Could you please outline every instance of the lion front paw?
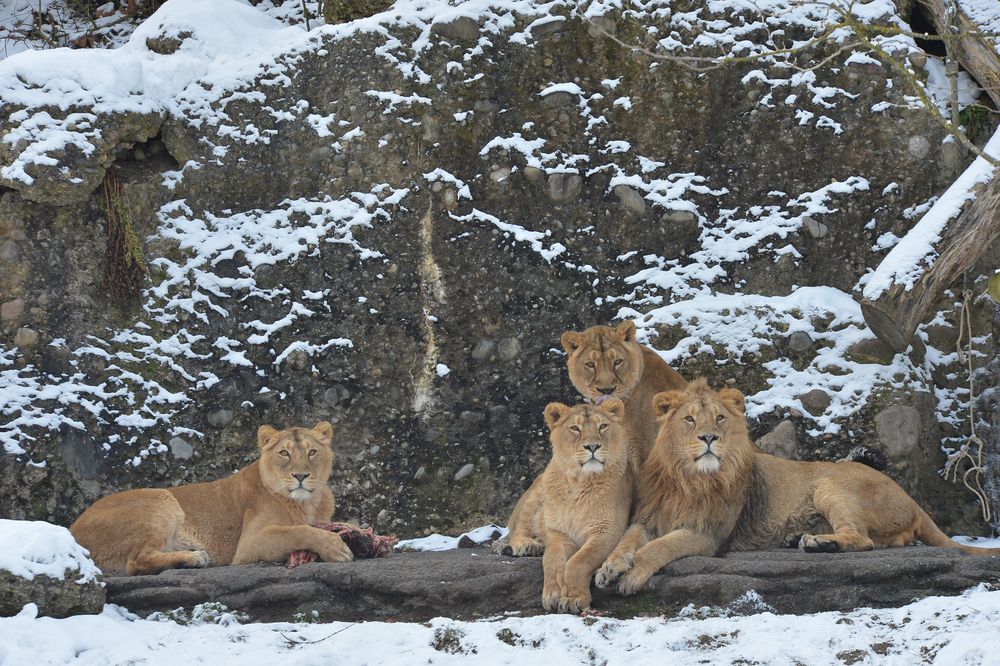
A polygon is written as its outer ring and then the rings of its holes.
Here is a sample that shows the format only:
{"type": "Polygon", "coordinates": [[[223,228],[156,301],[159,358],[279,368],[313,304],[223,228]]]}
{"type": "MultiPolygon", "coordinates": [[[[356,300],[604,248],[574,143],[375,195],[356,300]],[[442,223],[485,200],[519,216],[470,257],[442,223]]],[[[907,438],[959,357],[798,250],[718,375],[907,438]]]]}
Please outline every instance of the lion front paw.
{"type": "Polygon", "coordinates": [[[561,596],[558,601],[558,611],[561,613],[579,614],[590,607],[591,597],[589,593],[584,594],[561,596]]]}
{"type": "Polygon", "coordinates": [[[208,566],[211,561],[209,554],[203,550],[193,550],[188,552],[188,557],[183,566],[191,568],[200,568],[208,566]]]}
{"type": "Polygon", "coordinates": [[[835,540],[819,537],[815,535],[803,534],[799,542],[799,547],[803,552],[814,553],[819,552],[828,553],[839,552],[840,546],[835,540]]]}
{"type": "Polygon", "coordinates": [[[633,568],[620,579],[618,585],[618,591],[624,595],[631,595],[639,591],[647,584],[652,574],[637,568],[633,568]]]}
{"type": "Polygon", "coordinates": [[[354,560],[353,554],[349,547],[338,537],[336,541],[328,544],[319,553],[321,559],[326,562],[346,562],[354,560]]]}
{"type": "Polygon", "coordinates": [[[505,552],[504,554],[515,557],[538,556],[542,555],[544,551],[544,546],[541,541],[534,539],[516,539],[509,542],[509,552],[505,552]]]}
{"type": "Polygon", "coordinates": [[[561,596],[558,586],[554,585],[543,585],[542,602],[543,608],[547,611],[553,612],[558,610],[561,596]]]}
{"type": "Polygon", "coordinates": [[[633,568],[635,562],[634,555],[609,558],[595,574],[594,581],[598,588],[605,589],[612,587],[619,578],[633,568]]]}

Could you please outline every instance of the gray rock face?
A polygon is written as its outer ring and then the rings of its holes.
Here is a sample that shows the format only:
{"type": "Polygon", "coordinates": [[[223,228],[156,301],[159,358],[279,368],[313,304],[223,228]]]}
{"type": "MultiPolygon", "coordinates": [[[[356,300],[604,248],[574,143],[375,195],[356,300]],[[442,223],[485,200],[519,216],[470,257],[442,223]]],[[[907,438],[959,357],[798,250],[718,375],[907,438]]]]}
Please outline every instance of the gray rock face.
{"type": "Polygon", "coordinates": [[[916,448],[920,440],[920,428],[921,420],[919,412],[914,407],[906,405],[893,405],[876,415],[875,422],[879,441],[890,460],[894,458],[905,459],[916,448]]]}
{"type": "Polygon", "coordinates": [[[762,450],[773,455],[788,459],[795,459],[796,449],[796,433],[794,425],[790,420],[783,420],[769,433],[758,439],[756,443],[762,450]]]}
{"type": "Polygon", "coordinates": [[[0,570],[0,616],[12,616],[20,612],[26,603],[36,603],[39,615],[61,618],[81,614],[96,614],[102,611],[105,601],[105,589],[96,581],[84,584],[78,584],[72,580],[58,580],[42,575],[37,575],[31,580],[24,579],[4,570],[0,570]]]}
{"type": "Polygon", "coordinates": [[[813,347],[813,342],[809,334],[803,331],[796,331],[789,336],[788,341],[788,347],[791,352],[796,353],[804,353],[810,351],[813,347]]]}
{"type": "MultiPolygon", "coordinates": [[[[108,600],[141,615],[215,600],[261,621],[288,621],[295,613],[318,611],[322,620],[360,621],[389,619],[423,622],[440,615],[461,619],[480,618],[510,612],[541,613],[542,558],[508,558],[495,555],[483,548],[431,553],[402,553],[383,560],[361,560],[350,563],[315,563],[289,570],[276,564],[169,571],[153,576],[108,578],[108,600]]],[[[593,607],[619,617],[676,612],[688,604],[726,606],[753,589],[777,612],[797,614],[901,605],[929,595],[953,595],[1000,574],[1000,557],[971,556],[944,548],[911,547],[862,553],[808,554],[793,549],[729,554],[724,557],[688,557],[671,564],[651,580],[651,589],[631,598],[595,588],[593,607]]]]}
{"type": "Polygon", "coordinates": [[[813,389],[798,397],[806,411],[814,415],[819,415],[824,412],[831,402],[829,394],[821,389],[813,389]]]}
{"type": "Polygon", "coordinates": [[[179,437],[174,437],[169,440],[168,445],[173,456],[178,459],[183,460],[189,459],[193,456],[194,450],[190,443],[179,437]]]}

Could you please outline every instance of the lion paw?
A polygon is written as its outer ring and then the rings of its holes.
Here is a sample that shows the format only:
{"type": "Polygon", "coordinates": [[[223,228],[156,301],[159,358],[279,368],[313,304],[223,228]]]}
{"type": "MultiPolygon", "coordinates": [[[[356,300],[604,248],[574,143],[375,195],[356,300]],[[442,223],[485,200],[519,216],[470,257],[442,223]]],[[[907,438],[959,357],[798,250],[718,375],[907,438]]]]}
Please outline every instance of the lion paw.
{"type": "Polygon", "coordinates": [[[602,567],[595,574],[594,581],[598,588],[605,589],[612,587],[618,579],[632,569],[635,563],[634,556],[623,556],[607,560],[602,567]]]}
{"type": "Polygon", "coordinates": [[[538,556],[543,554],[544,550],[544,546],[540,541],[533,539],[516,539],[508,544],[510,552],[505,552],[505,554],[515,557],[538,556]]]}
{"type": "Polygon", "coordinates": [[[799,542],[799,547],[802,551],[810,553],[822,552],[827,553],[839,552],[840,548],[839,544],[834,540],[826,538],[818,537],[814,535],[803,534],[799,542]]]}
{"type": "Polygon", "coordinates": [[[319,554],[321,559],[326,562],[346,562],[354,560],[353,554],[349,547],[338,537],[337,542],[325,548],[319,554]]]}
{"type": "Polygon", "coordinates": [[[543,590],[542,599],[542,603],[544,610],[552,612],[557,611],[559,607],[560,595],[559,590],[553,587],[545,587],[543,590]]]}
{"type": "Polygon", "coordinates": [[[624,595],[631,595],[639,591],[647,584],[652,575],[638,569],[633,568],[621,578],[618,584],[618,591],[624,595]]]}
{"type": "Polygon", "coordinates": [[[193,550],[189,552],[189,559],[185,564],[186,567],[195,568],[200,568],[208,566],[211,561],[209,554],[203,550],[193,550]]]}
{"type": "Polygon", "coordinates": [[[566,596],[560,597],[558,601],[558,611],[561,613],[579,614],[589,608],[591,600],[589,594],[584,595],[566,596]]]}

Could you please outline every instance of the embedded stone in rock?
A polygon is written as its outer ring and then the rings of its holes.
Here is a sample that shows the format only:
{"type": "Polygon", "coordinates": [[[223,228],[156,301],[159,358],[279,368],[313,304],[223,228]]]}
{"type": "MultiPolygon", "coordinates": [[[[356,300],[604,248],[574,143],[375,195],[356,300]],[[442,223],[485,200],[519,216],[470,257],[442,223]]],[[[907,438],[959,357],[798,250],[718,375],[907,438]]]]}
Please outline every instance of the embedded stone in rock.
{"type": "Polygon", "coordinates": [[[479,35],[479,24],[471,17],[458,17],[448,22],[434,23],[431,27],[431,33],[437,35],[450,39],[465,41],[474,41],[478,39],[479,35]]]}
{"type": "Polygon", "coordinates": [[[797,397],[805,410],[814,416],[818,416],[824,413],[831,401],[830,396],[824,391],[820,389],[814,389],[797,397]]]}
{"type": "Polygon", "coordinates": [[[289,353],[285,360],[285,364],[292,369],[299,370],[303,370],[307,368],[311,361],[311,357],[308,352],[298,349],[289,353]]]}
{"type": "Polygon", "coordinates": [[[8,240],[1,244],[0,245],[0,261],[14,261],[18,255],[18,250],[17,243],[13,240],[8,240]]]}
{"type": "Polygon", "coordinates": [[[845,354],[845,358],[856,363],[869,364],[876,364],[887,365],[891,363],[895,355],[895,351],[884,342],[876,338],[867,338],[851,345],[845,354]]]}
{"type": "Polygon", "coordinates": [[[578,174],[560,173],[556,173],[549,176],[549,193],[552,200],[558,203],[568,202],[578,199],[582,189],[582,179],[578,174]]]}
{"type": "Polygon", "coordinates": [[[546,21],[541,19],[532,25],[530,30],[532,35],[536,40],[546,36],[556,35],[563,31],[566,22],[564,17],[556,16],[546,21]]]}
{"type": "Polygon", "coordinates": [[[0,307],[0,322],[7,324],[15,324],[21,321],[24,313],[25,304],[23,300],[19,298],[3,303],[0,307]]]}
{"type": "Polygon", "coordinates": [[[24,349],[31,349],[39,342],[39,334],[34,330],[28,327],[22,327],[17,330],[14,339],[14,345],[19,348],[24,349]]]}
{"type": "Polygon", "coordinates": [[[661,221],[682,224],[689,224],[697,221],[697,215],[691,211],[681,210],[670,210],[661,217],[661,221]]]}
{"type": "Polygon", "coordinates": [[[614,187],[613,192],[625,209],[639,216],[645,215],[646,210],[646,204],[644,199],[633,187],[626,185],[618,185],[614,187]]]}
{"type": "Polygon", "coordinates": [[[497,183],[506,182],[510,175],[511,169],[507,167],[501,167],[490,172],[489,176],[492,182],[497,183]]]}
{"type": "Polygon", "coordinates": [[[523,169],[523,173],[528,181],[534,184],[539,184],[545,181],[545,171],[536,167],[527,166],[523,169]]]}
{"type": "Polygon", "coordinates": [[[498,346],[498,354],[500,358],[506,361],[513,361],[519,357],[521,350],[521,343],[515,336],[501,340],[498,346]]]}
{"type": "Polygon", "coordinates": [[[767,453],[787,459],[794,459],[796,451],[796,433],[795,428],[792,422],[788,420],[783,420],[770,432],[757,440],[756,445],[767,453]]]}
{"type": "Polygon", "coordinates": [[[323,401],[332,408],[343,402],[347,402],[351,396],[350,391],[342,385],[338,384],[325,390],[323,394],[323,401]]]}
{"type": "Polygon", "coordinates": [[[43,575],[36,575],[30,580],[15,575],[8,571],[0,569],[0,616],[13,616],[21,612],[25,604],[32,603],[37,605],[39,615],[60,618],[81,614],[99,614],[104,606],[106,593],[99,580],[94,580],[84,584],[76,583],[74,577],[60,580],[43,575]]]}
{"type": "Polygon", "coordinates": [[[74,428],[66,427],[60,442],[60,449],[61,455],[67,467],[77,473],[83,479],[90,480],[98,478],[95,445],[92,437],[74,428]]]}
{"type": "Polygon", "coordinates": [[[552,109],[577,103],[577,97],[565,91],[558,90],[550,93],[544,96],[542,102],[543,108],[552,109]]]}
{"type": "Polygon", "coordinates": [[[910,155],[917,159],[923,159],[929,154],[931,147],[929,140],[922,136],[915,136],[910,138],[907,145],[907,149],[910,155]]]}
{"type": "Polygon", "coordinates": [[[168,445],[174,457],[178,459],[185,460],[190,459],[193,455],[194,449],[187,441],[179,437],[174,437],[169,440],[168,445]]]}
{"type": "Polygon", "coordinates": [[[467,477],[472,474],[475,468],[473,464],[470,463],[465,465],[458,470],[454,476],[454,481],[459,481],[467,477]]]}
{"type": "Polygon", "coordinates": [[[426,477],[427,473],[426,466],[420,466],[414,475],[414,479],[418,481],[426,477]]]}
{"type": "Polygon", "coordinates": [[[483,362],[489,360],[496,350],[496,344],[494,341],[487,339],[483,339],[477,343],[472,352],[473,359],[478,362],[483,362]]]}
{"type": "Polygon", "coordinates": [[[223,409],[219,409],[211,412],[207,415],[207,422],[212,426],[218,428],[224,428],[231,424],[235,417],[233,410],[223,409]]]}
{"type": "Polygon", "coordinates": [[[875,416],[876,433],[883,450],[890,460],[898,460],[910,453],[917,447],[920,437],[921,418],[917,409],[911,406],[897,404],[889,407],[875,416]]]}
{"type": "Polygon", "coordinates": [[[794,353],[804,353],[810,351],[813,347],[813,341],[809,334],[804,331],[797,331],[788,336],[788,349],[794,353]]]}
{"type": "Polygon", "coordinates": [[[175,36],[161,35],[147,38],[145,42],[147,48],[155,53],[162,55],[170,55],[177,52],[185,40],[192,36],[191,31],[181,31],[175,36]]]}
{"type": "Polygon", "coordinates": [[[808,216],[806,216],[803,221],[803,225],[809,235],[818,239],[826,236],[828,232],[828,227],[824,224],[808,216]]]}
{"type": "Polygon", "coordinates": [[[912,66],[917,70],[922,70],[926,64],[927,60],[927,55],[922,51],[914,51],[908,54],[907,59],[912,66]]]}

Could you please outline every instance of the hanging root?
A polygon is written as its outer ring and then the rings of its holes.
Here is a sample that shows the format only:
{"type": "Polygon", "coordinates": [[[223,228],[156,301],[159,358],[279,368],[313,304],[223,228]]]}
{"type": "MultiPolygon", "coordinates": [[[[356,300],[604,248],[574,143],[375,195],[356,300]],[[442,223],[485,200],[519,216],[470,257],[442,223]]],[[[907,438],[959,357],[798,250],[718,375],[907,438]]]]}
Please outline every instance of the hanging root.
{"type": "Polygon", "coordinates": [[[102,286],[116,304],[125,305],[138,301],[146,272],[146,267],[140,243],[134,228],[133,220],[121,181],[111,170],[107,170],[102,185],[102,190],[107,221],[108,238],[102,282],[102,286]]]}
{"type": "Polygon", "coordinates": [[[992,514],[989,498],[981,484],[982,476],[985,471],[983,460],[984,442],[976,435],[975,406],[976,395],[974,389],[972,359],[972,339],[970,305],[973,297],[971,291],[967,289],[963,293],[963,305],[960,315],[960,327],[958,340],[956,344],[959,359],[966,360],[969,386],[969,418],[970,434],[966,442],[955,452],[948,457],[944,467],[945,478],[953,482],[957,482],[960,464],[965,460],[970,464],[961,477],[962,481],[966,488],[979,499],[984,522],[990,523],[992,514]],[[963,350],[963,340],[968,337],[968,350],[963,350]]]}

